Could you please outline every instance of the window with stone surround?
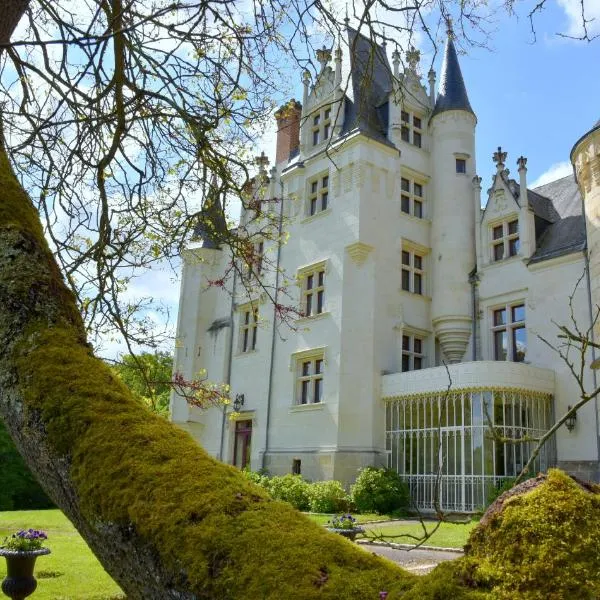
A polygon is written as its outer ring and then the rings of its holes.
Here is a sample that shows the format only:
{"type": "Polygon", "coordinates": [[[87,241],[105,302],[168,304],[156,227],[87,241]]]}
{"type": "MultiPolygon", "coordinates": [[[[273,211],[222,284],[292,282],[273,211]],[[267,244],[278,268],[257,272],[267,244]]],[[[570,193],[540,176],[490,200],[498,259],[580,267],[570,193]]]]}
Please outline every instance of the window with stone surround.
{"type": "Polygon", "coordinates": [[[503,361],[524,362],[526,358],[527,346],[527,335],[525,321],[525,304],[522,302],[518,303],[513,303],[498,307],[492,310],[492,330],[494,350],[494,360],[503,361]]]}
{"type": "Polygon", "coordinates": [[[492,224],[490,228],[491,242],[491,260],[495,262],[518,255],[520,247],[519,234],[519,227],[518,218],[511,218],[500,223],[492,224]]]}
{"type": "Polygon", "coordinates": [[[296,359],[296,404],[301,405],[314,404],[321,403],[323,396],[324,364],[324,356],[322,351],[317,351],[311,355],[304,355],[296,359]]]}
{"type": "Polygon", "coordinates": [[[406,110],[401,110],[401,139],[406,142],[421,148],[422,146],[422,133],[423,121],[422,116],[406,110]]]}
{"type": "Polygon", "coordinates": [[[411,248],[403,246],[401,260],[402,264],[401,283],[401,290],[421,295],[424,295],[424,255],[411,248]]]}
{"type": "Polygon", "coordinates": [[[325,283],[325,263],[323,262],[301,269],[298,274],[298,279],[300,280],[302,292],[301,295],[301,312],[304,317],[312,317],[323,313],[325,307],[324,303],[325,283]]]}
{"type": "Polygon", "coordinates": [[[332,111],[331,106],[327,106],[315,113],[312,117],[311,135],[312,137],[312,145],[315,146],[329,139],[331,135],[331,131],[332,127],[331,118],[332,111]]]}
{"type": "Polygon", "coordinates": [[[258,316],[258,307],[251,303],[239,308],[240,319],[239,334],[239,353],[246,353],[256,350],[257,338],[258,316]]]}
{"type": "Polygon", "coordinates": [[[411,215],[418,218],[423,218],[424,214],[424,187],[423,183],[416,181],[412,178],[406,177],[401,177],[401,210],[403,213],[411,215]]]}
{"type": "Polygon", "coordinates": [[[328,174],[323,174],[309,181],[308,199],[307,212],[308,216],[312,216],[324,211],[328,208],[329,202],[329,178],[328,174]]]}
{"type": "Polygon", "coordinates": [[[422,369],[425,365],[425,356],[424,352],[425,348],[425,342],[424,337],[407,332],[402,335],[402,372],[422,369]]]}

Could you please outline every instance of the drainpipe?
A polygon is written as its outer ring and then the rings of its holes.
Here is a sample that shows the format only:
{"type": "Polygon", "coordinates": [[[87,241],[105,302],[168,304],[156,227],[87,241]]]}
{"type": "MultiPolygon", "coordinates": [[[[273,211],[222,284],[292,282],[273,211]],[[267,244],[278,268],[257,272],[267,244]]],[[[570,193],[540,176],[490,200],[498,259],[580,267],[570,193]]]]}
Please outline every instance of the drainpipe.
{"type": "MultiPolygon", "coordinates": [[[[232,362],[233,350],[233,343],[234,333],[233,329],[235,305],[235,295],[237,275],[237,270],[234,269],[231,299],[230,310],[230,337],[228,347],[227,364],[225,378],[225,384],[229,386],[231,381],[232,362]]],[[[222,414],[221,431],[219,457],[222,462],[224,462],[224,440],[226,421],[226,413],[227,407],[225,404],[222,409],[222,414]]]]}
{"type": "Polygon", "coordinates": [[[476,266],[469,275],[469,282],[471,285],[472,309],[472,329],[473,333],[472,352],[472,360],[475,361],[477,360],[477,315],[478,311],[477,309],[476,288],[478,280],[477,271],[476,266]]]}
{"type": "Polygon", "coordinates": [[[274,367],[274,357],[276,337],[276,325],[277,311],[276,307],[279,293],[280,269],[281,251],[282,246],[281,240],[283,213],[283,184],[280,179],[280,208],[278,230],[278,241],[276,265],[276,274],[274,300],[273,315],[272,334],[270,358],[267,399],[267,407],[265,425],[265,443],[264,450],[262,454],[261,467],[265,470],[266,462],[266,457],[269,447],[269,435],[272,394],[274,367]]]}
{"type": "MultiPolygon", "coordinates": [[[[586,282],[587,288],[588,304],[590,323],[591,341],[595,343],[593,326],[594,312],[591,291],[591,286],[589,264],[589,253],[587,247],[584,252],[585,262],[586,282]]],[[[599,426],[598,403],[598,396],[594,397],[595,411],[596,430],[597,446],[597,457],[600,462],[600,437],[599,426]]],[[[597,370],[592,368],[594,390],[598,388],[598,383],[597,370]]],[[[587,225],[585,217],[585,207],[582,206],[584,218],[584,224],[586,235],[586,247],[587,245],[587,225]]],[[[592,346],[592,361],[596,361],[596,351],[594,346],[592,346]]]]}

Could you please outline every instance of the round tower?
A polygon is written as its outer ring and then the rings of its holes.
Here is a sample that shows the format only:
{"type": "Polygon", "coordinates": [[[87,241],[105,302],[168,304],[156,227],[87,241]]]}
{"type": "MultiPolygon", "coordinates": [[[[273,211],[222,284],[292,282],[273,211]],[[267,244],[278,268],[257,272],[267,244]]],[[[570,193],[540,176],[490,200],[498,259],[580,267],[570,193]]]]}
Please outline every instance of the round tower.
{"type": "Polygon", "coordinates": [[[453,41],[453,33],[449,28],[436,104],[429,122],[432,139],[431,162],[432,166],[433,208],[431,236],[432,308],[432,323],[446,360],[452,363],[459,362],[463,359],[472,330],[471,295],[469,276],[475,265],[475,219],[472,207],[472,180],[475,175],[475,128],[477,120],[469,102],[453,41]]]}
{"type": "MultiPolygon", "coordinates": [[[[589,261],[589,269],[591,298],[594,309],[594,318],[600,306],[600,119],[594,126],[575,143],[571,152],[570,159],[575,171],[576,178],[583,200],[586,223],[587,242],[589,261]]],[[[596,342],[600,337],[600,318],[595,322],[594,335],[596,342]]]]}

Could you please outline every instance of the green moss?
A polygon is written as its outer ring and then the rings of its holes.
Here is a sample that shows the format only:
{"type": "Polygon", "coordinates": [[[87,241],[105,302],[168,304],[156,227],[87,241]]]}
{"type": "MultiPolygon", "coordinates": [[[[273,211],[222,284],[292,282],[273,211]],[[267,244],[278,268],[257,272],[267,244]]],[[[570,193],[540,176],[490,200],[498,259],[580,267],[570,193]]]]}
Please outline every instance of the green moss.
{"type": "Polygon", "coordinates": [[[478,526],[471,535],[467,549],[468,558],[463,565],[475,582],[493,589],[494,598],[520,598],[530,600],[557,600],[565,598],[576,598],[580,600],[597,597],[600,593],[600,494],[586,491],[570,477],[558,470],[551,470],[545,482],[526,494],[514,496],[506,501],[503,511],[493,516],[486,526],[478,526]]]}
{"type": "Polygon", "coordinates": [[[412,585],[415,578],[382,559],[370,555],[338,536],[332,536],[287,505],[269,500],[265,492],[245,479],[237,470],[213,460],[185,433],[152,414],[131,397],[124,385],[80,343],[77,332],[59,327],[45,329],[39,324],[21,347],[16,363],[28,409],[38,411],[47,427],[49,441],[57,452],[71,457],[73,482],[79,493],[83,510],[90,522],[111,522],[123,525],[132,524],[139,535],[157,549],[163,562],[174,572],[184,572],[192,590],[210,597],[285,598],[375,598],[381,588],[398,594],[412,585]]]}

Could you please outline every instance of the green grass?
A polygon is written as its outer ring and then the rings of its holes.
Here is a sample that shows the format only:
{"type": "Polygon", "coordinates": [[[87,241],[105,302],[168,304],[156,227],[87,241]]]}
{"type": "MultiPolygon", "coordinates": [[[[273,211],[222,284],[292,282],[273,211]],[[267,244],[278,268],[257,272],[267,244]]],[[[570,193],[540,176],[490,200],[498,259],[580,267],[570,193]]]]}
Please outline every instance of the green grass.
{"type": "MultiPolygon", "coordinates": [[[[476,526],[477,522],[470,522],[465,524],[442,523],[436,532],[423,544],[427,546],[433,546],[449,548],[463,548],[472,529],[476,526]]],[[[414,539],[407,537],[394,537],[404,534],[408,534],[421,537],[423,536],[423,529],[419,522],[409,523],[404,522],[397,524],[393,524],[382,526],[365,526],[365,529],[369,532],[376,535],[382,535],[386,541],[405,544],[413,544],[417,543],[414,539]]],[[[435,526],[436,522],[432,521],[426,521],[425,524],[428,531],[431,531],[435,526]]]]}
{"type": "MultiPolygon", "coordinates": [[[[44,530],[48,535],[47,547],[53,552],[49,555],[38,557],[36,562],[35,575],[38,580],[38,588],[32,597],[38,600],[110,600],[125,599],[124,595],[118,586],[105,571],[68,519],[58,510],[45,510],[41,511],[20,511],[0,512],[0,545],[6,536],[18,530],[31,528],[44,530]]],[[[5,558],[0,558],[0,581],[6,576],[5,558]]]]}
{"type": "MultiPolygon", "coordinates": [[[[364,523],[370,521],[385,521],[389,520],[389,516],[374,514],[356,514],[352,513],[352,516],[356,519],[358,523],[364,523]]],[[[329,514],[309,513],[304,513],[312,520],[319,524],[323,525],[327,525],[327,522],[331,519],[333,515],[329,514]]]]}

